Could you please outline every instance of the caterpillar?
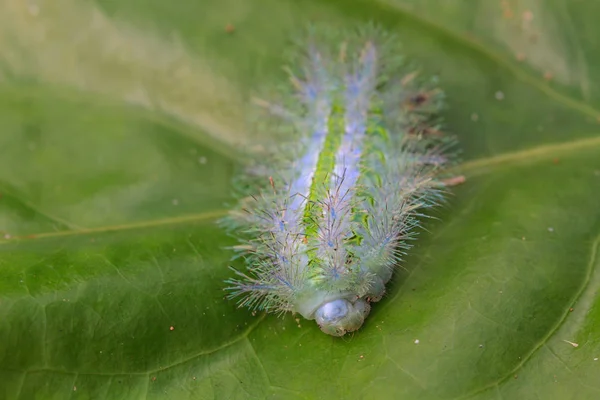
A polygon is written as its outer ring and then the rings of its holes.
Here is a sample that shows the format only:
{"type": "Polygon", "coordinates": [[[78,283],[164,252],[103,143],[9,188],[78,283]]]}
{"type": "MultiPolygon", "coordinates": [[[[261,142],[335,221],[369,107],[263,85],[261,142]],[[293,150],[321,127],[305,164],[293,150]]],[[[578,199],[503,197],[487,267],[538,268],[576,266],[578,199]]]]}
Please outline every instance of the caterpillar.
{"type": "Polygon", "coordinates": [[[235,277],[227,280],[228,299],[237,299],[239,306],[278,314],[297,313],[309,320],[315,320],[322,331],[335,337],[360,329],[373,304],[382,298],[395,269],[409,250],[427,210],[444,202],[447,190],[444,177],[454,158],[455,138],[441,132],[442,124],[439,112],[444,105],[444,94],[437,86],[437,78],[425,79],[401,56],[397,38],[374,26],[369,26],[328,36],[312,28],[287,69],[290,81],[276,102],[255,101],[266,112],[260,126],[278,133],[283,138],[256,155],[237,184],[239,202],[221,222],[240,242],[232,249],[246,261],[247,273],[234,269],[235,277]]]}

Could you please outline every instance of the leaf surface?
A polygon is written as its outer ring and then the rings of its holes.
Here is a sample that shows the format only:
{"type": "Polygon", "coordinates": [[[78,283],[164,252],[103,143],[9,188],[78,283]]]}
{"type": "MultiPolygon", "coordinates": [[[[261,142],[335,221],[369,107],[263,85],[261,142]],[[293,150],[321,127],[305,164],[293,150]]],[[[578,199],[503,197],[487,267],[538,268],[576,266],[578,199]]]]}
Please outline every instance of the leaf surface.
{"type": "Polygon", "coordinates": [[[549,1],[307,0],[168,2],[149,0],[78,2],[71,0],[27,2],[1,0],[0,31],[0,277],[0,398],[13,399],[319,399],[323,398],[456,399],[594,399],[600,396],[600,94],[600,60],[595,51],[598,6],[586,1],[556,0],[549,1]],[[363,329],[340,340],[322,334],[313,322],[250,313],[223,299],[223,280],[230,276],[227,246],[233,243],[214,223],[226,210],[239,149],[255,140],[244,130],[248,96],[258,89],[285,80],[281,67],[289,35],[311,21],[338,28],[374,20],[400,36],[407,56],[422,66],[423,74],[437,74],[448,97],[447,126],[461,138],[463,164],[457,169],[468,181],[455,189],[449,205],[436,213],[392,283],[386,298],[375,306],[363,329]]]}

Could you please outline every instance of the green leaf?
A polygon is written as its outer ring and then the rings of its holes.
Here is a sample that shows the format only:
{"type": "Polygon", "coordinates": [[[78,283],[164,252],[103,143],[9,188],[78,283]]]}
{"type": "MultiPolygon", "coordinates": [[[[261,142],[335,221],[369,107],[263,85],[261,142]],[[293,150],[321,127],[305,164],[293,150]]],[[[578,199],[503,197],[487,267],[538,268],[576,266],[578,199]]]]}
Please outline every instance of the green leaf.
{"type": "Polygon", "coordinates": [[[335,0],[217,0],[175,2],[136,0],[81,2],[66,0],[20,2],[1,0],[0,27],[0,247],[0,399],[180,399],[279,398],[283,399],[358,398],[413,399],[596,399],[600,394],[600,91],[600,59],[596,54],[598,5],[583,1],[335,0]],[[438,74],[448,97],[447,126],[460,137],[464,163],[457,169],[468,181],[456,189],[449,205],[437,213],[391,285],[387,298],[375,305],[363,329],[341,340],[324,335],[312,321],[251,314],[223,298],[223,280],[232,275],[228,269],[232,240],[216,227],[215,219],[226,211],[238,150],[256,140],[244,131],[248,94],[284,79],[281,69],[288,36],[311,20],[334,28],[353,25],[373,20],[401,36],[406,55],[423,66],[423,74],[438,74]]]}

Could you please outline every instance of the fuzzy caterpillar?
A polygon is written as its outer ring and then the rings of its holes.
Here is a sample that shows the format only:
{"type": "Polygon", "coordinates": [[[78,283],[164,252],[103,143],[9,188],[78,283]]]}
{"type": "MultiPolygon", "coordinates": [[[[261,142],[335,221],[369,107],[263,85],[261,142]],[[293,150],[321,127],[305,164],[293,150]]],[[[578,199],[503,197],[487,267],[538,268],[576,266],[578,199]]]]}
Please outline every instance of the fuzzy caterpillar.
{"type": "Polygon", "coordinates": [[[342,34],[342,40],[328,38],[312,32],[289,73],[292,89],[277,103],[260,102],[275,123],[266,127],[287,133],[287,142],[269,148],[248,170],[249,174],[241,182],[241,201],[222,222],[241,242],[235,249],[247,261],[248,273],[235,271],[237,278],[228,279],[230,298],[239,298],[239,305],[275,313],[295,312],[307,319],[315,319],[323,332],[337,337],[357,330],[370,312],[370,303],[379,301],[384,294],[386,285],[414,237],[424,210],[437,205],[444,200],[443,172],[452,159],[453,138],[440,133],[438,113],[443,104],[443,93],[435,87],[435,80],[424,81],[399,58],[395,39],[371,25],[356,32],[342,34]]]}

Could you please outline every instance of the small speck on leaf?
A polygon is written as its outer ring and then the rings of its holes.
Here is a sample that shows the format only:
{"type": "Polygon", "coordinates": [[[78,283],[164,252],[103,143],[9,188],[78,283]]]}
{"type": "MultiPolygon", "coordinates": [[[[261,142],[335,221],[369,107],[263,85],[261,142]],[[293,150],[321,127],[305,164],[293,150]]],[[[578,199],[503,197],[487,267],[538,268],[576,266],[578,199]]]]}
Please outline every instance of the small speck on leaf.
{"type": "Polygon", "coordinates": [[[38,6],[34,4],[30,4],[29,6],[28,4],[28,10],[30,14],[30,15],[35,17],[39,15],[40,10],[38,6]]]}
{"type": "Polygon", "coordinates": [[[506,1],[502,1],[501,4],[503,11],[503,17],[507,19],[509,19],[513,17],[514,15],[509,3],[506,1]]]}
{"type": "Polygon", "coordinates": [[[170,328],[170,331],[173,331],[175,329],[174,326],[170,326],[169,330],[170,328]]]}
{"type": "Polygon", "coordinates": [[[417,339],[413,342],[416,344],[419,344],[420,343],[419,339],[417,339]]]}
{"type": "Polygon", "coordinates": [[[535,44],[536,42],[537,44],[538,39],[538,35],[534,33],[535,34],[530,35],[529,39],[531,43],[535,44]]]}
{"type": "Polygon", "coordinates": [[[562,340],[565,342],[571,345],[576,348],[580,345],[579,344],[565,340],[562,340]]]}
{"type": "Polygon", "coordinates": [[[504,99],[505,97],[504,93],[501,91],[497,91],[495,94],[495,98],[500,101],[504,99]]]}

